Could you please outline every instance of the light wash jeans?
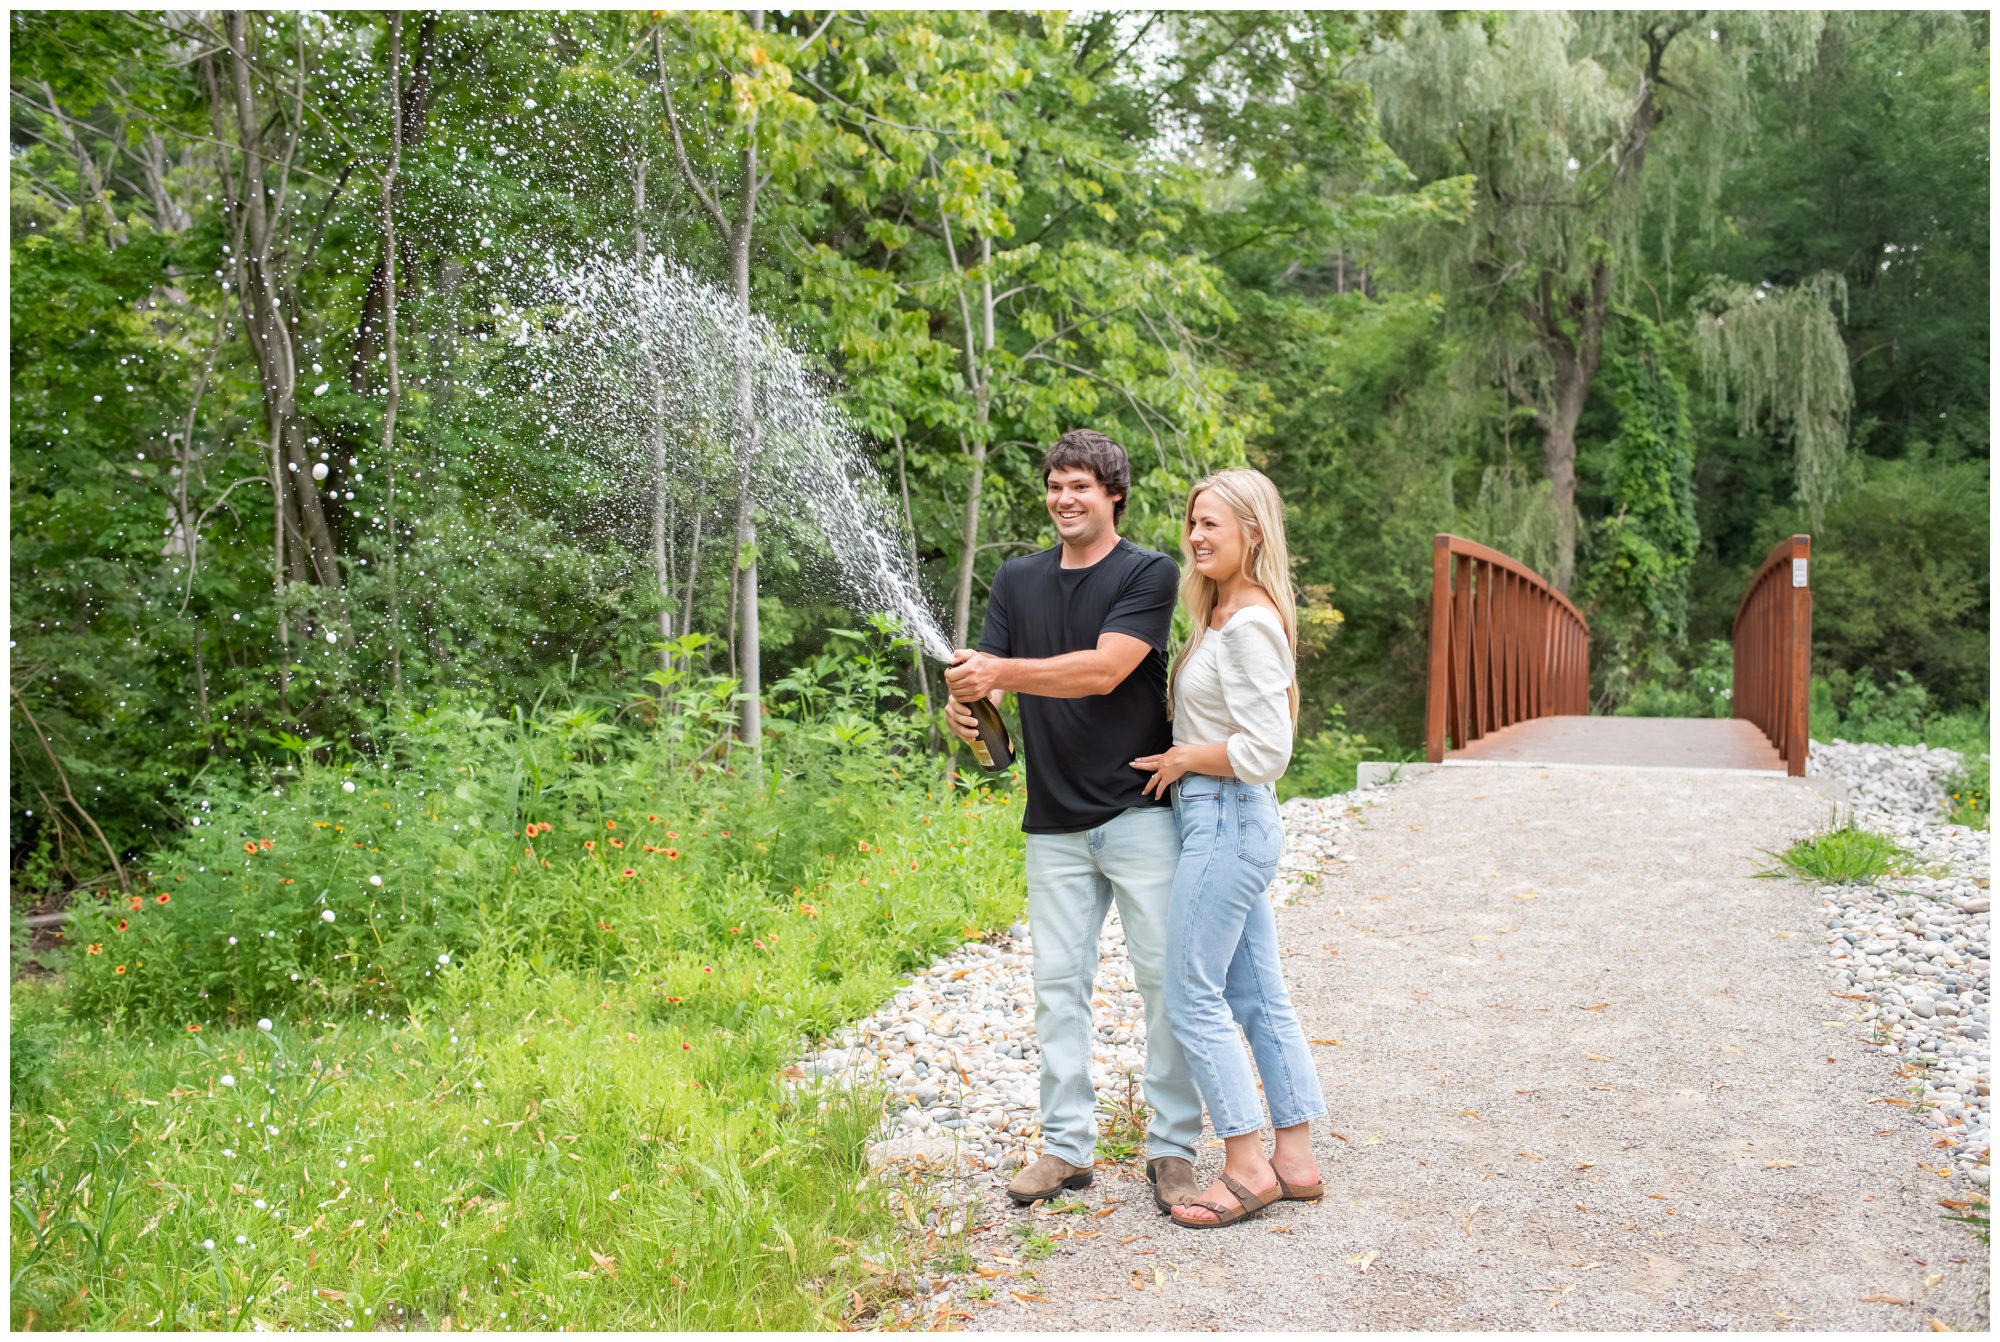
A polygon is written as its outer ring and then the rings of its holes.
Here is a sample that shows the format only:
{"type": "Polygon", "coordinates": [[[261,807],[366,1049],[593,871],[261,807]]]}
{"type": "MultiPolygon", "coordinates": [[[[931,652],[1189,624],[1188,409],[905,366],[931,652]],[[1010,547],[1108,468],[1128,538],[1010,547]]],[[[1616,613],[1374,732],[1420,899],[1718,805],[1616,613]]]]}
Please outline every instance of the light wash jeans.
{"type": "Polygon", "coordinates": [[[1168,923],[1180,846],[1173,810],[1165,807],[1134,807],[1094,829],[1068,834],[1027,834],[1026,867],[1038,1038],[1041,1052],[1040,1117],[1045,1152],[1085,1168],[1093,1163],[1096,1137],[1095,1093],[1091,1075],[1093,985],[1099,962],[1099,934],[1111,901],[1116,900],[1138,988],[1144,999],[1148,1042],[1142,1090],[1152,1111],[1147,1140],[1147,1157],[1174,1156],[1193,1160],[1202,1122],[1201,1100],[1184,1055],[1166,1020],[1163,985],[1168,923]]]}
{"type": "Polygon", "coordinates": [[[1284,842],[1274,789],[1228,777],[1187,774],[1178,782],[1173,802],[1182,841],[1168,940],[1167,1018],[1192,1068],[1218,1138],[1260,1131],[1264,1116],[1250,1062],[1236,1028],[1240,1024],[1254,1054],[1273,1126],[1282,1129],[1326,1114],[1313,1058],[1281,976],[1275,921],[1267,894],[1284,842]]]}

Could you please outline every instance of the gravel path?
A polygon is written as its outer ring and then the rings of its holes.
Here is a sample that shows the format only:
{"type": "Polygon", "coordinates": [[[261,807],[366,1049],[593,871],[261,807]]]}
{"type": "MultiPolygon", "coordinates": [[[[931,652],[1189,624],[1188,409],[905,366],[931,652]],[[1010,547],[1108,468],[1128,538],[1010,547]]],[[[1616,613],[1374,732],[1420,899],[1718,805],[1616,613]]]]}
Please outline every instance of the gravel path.
{"type": "MultiPolygon", "coordinates": [[[[1015,1211],[998,1196],[1013,1150],[1032,1147],[1032,1108],[1023,1117],[977,1057],[955,1083],[989,1088],[1006,1131],[997,1163],[984,1134],[925,1125],[944,1093],[875,1154],[893,1173],[913,1153],[956,1162],[921,1182],[927,1220],[942,1233],[961,1223],[977,1274],[923,1281],[911,1306],[928,1320],[979,1329],[1698,1328],[1877,1329],[1984,1323],[1985,1249],[1935,1205],[1971,1186],[1933,1128],[1906,1115],[1914,1084],[1902,1060],[1871,1044],[1870,1007],[1828,972],[1823,893],[1793,882],[1751,880],[1762,855],[1825,824],[1826,800],[1791,780],[1637,771],[1453,769],[1399,783],[1350,822],[1347,807],[1327,804],[1319,817],[1338,831],[1325,884],[1279,918],[1293,993],[1318,1052],[1334,1118],[1317,1136],[1329,1199],[1215,1234],[1178,1230],[1153,1211],[1138,1164],[1108,1167],[1070,1210],[1015,1211]]],[[[856,1034],[840,1060],[847,1070],[941,1047],[894,1034],[888,1009],[856,1034]]],[[[972,951],[999,992],[1024,983],[1016,950],[972,951]]],[[[1114,1023],[1100,1071],[1139,1045],[1127,1015],[1114,1023]]],[[[976,1047],[988,1017],[967,1010],[952,1033],[976,1047]]],[[[1031,1030],[998,1054],[1031,1065],[1031,1030]]]]}

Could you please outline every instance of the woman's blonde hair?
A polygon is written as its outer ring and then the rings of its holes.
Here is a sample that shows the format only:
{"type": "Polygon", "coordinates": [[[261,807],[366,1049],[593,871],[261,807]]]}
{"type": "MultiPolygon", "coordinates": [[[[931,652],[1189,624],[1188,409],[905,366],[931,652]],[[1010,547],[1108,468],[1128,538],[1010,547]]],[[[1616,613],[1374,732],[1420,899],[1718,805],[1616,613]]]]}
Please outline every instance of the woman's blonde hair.
{"type": "MultiPolygon", "coordinates": [[[[1190,536],[1193,507],[1201,494],[1212,493],[1221,504],[1231,510],[1243,528],[1248,548],[1244,571],[1269,596],[1277,609],[1288,645],[1296,658],[1297,640],[1297,612],[1280,496],[1274,484],[1258,470],[1242,468],[1213,473],[1197,482],[1190,491],[1185,509],[1181,541],[1184,563],[1179,595],[1190,616],[1192,628],[1188,641],[1176,652],[1169,670],[1169,717],[1181,671],[1207,634],[1219,593],[1217,582],[1195,570],[1190,536]]],[[[1296,675],[1287,691],[1292,723],[1297,724],[1300,699],[1296,675]]]]}

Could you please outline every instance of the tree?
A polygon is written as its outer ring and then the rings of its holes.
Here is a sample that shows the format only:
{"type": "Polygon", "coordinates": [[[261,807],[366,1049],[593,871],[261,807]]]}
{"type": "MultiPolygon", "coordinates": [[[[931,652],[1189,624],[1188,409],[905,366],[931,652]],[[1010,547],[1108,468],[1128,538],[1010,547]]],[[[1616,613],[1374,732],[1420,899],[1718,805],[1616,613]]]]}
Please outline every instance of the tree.
{"type": "Polygon", "coordinates": [[[1415,236],[1407,256],[1454,298],[1456,324],[1467,333],[1466,355],[1506,387],[1542,440],[1542,470],[1553,488],[1559,531],[1553,582],[1566,592],[1575,574],[1577,426],[1599,372],[1615,303],[1639,301],[1621,290],[1640,278],[1647,206],[1671,192],[1647,163],[1665,157],[1670,173],[1706,182],[1710,209],[1721,156],[1746,117],[1748,80],[1761,64],[1790,75],[1810,66],[1822,20],[1815,14],[1710,16],[1697,10],[1594,14],[1518,13],[1482,27],[1449,15],[1418,17],[1403,40],[1384,47],[1370,64],[1387,138],[1423,181],[1470,172],[1477,180],[1477,210],[1469,229],[1415,236]]]}

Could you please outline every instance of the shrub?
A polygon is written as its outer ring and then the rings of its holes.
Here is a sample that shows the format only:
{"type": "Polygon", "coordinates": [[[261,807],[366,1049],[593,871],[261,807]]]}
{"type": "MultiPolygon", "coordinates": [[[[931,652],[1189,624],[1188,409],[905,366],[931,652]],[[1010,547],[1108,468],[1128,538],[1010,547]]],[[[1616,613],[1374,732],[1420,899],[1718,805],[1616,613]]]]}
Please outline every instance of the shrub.
{"type": "Polygon", "coordinates": [[[1370,744],[1366,736],[1346,728],[1344,708],[1336,703],[1327,710],[1327,725],[1314,735],[1300,739],[1295,746],[1290,766],[1276,787],[1280,798],[1327,796],[1350,791],[1355,787],[1358,764],[1363,760],[1382,757],[1381,749],[1370,744]]]}

